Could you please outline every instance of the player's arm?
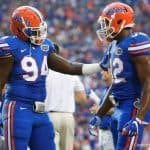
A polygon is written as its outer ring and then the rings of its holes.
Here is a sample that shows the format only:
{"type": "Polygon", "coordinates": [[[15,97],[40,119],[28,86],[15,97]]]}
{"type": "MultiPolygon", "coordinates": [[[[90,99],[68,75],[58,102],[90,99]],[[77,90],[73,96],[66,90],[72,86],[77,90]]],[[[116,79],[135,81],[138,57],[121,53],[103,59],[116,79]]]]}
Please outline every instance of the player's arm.
{"type": "Polygon", "coordinates": [[[102,116],[108,113],[109,110],[113,107],[114,107],[114,106],[111,101],[110,102],[109,96],[108,96],[103,103],[99,108],[99,109],[97,113],[98,116],[102,116]]]}
{"type": "Polygon", "coordinates": [[[1,102],[2,91],[6,82],[7,82],[8,77],[12,69],[12,68],[14,61],[13,56],[8,56],[4,57],[0,57],[0,100],[1,102]]]}
{"type": "Polygon", "coordinates": [[[59,72],[66,74],[77,75],[83,75],[81,74],[87,75],[99,72],[100,70],[101,72],[101,68],[99,64],[99,63],[88,64],[74,63],[68,61],[55,53],[51,53],[48,57],[48,67],[53,70],[59,72]]]}
{"type": "Polygon", "coordinates": [[[149,109],[150,111],[150,55],[144,55],[146,56],[142,55],[144,56],[139,56],[132,58],[133,61],[136,68],[136,69],[138,76],[139,79],[141,83],[143,88],[142,90],[140,103],[140,107],[139,111],[137,115],[137,118],[141,119],[139,120],[143,120],[143,119],[146,114],[149,109]]]}
{"type": "Polygon", "coordinates": [[[109,89],[107,91],[105,96],[104,97],[103,103],[101,104],[97,113],[98,116],[101,116],[107,114],[109,110],[113,107],[114,107],[114,106],[110,99],[109,100],[109,96],[111,93],[112,85],[110,85],[109,89]]]}
{"type": "MultiPolygon", "coordinates": [[[[107,92],[106,92],[104,97],[102,101],[104,102],[101,104],[97,113],[97,115],[102,116],[100,115],[105,115],[113,106],[114,108],[114,106],[110,99],[109,100],[109,96],[110,96],[113,84],[113,80],[112,82],[107,90],[107,92]]],[[[110,53],[109,51],[110,47],[108,47],[108,48],[105,55],[102,60],[100,64],[100,65],[103,69],[104,70],[108,70],[110,67],[110,58],[109,53],[110,53]]]]}

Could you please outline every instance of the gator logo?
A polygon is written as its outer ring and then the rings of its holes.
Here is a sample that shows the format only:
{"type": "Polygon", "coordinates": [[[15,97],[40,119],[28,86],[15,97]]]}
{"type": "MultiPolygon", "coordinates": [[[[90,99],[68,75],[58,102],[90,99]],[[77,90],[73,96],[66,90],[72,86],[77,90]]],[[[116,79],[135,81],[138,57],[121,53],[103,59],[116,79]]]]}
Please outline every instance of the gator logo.
{"type": "Polygon", "coordinates": [[[115,53],[115,55],[122,55],[123,54],[123,50],[120,48],[118,48],[115,53]]]}
{"type": "MultiPolygon", "coordinates": [[[[15,21],[18,22],[22,23],[23,20],[22,19],[20,15],[15,15],[14,18],[15,21]]],[[[26,26],[30,26],[30,21],[26,20],[24,20],[26,25],[26,26]]]]}
{"type": "Polygon", "coordinates": [[[110,10],[106,11],[106,15],[111,15],[115,13],[122,12],[123,13],[127,12],[127,9],[124,7],[120,8],[116,8],[108,9],[110,10]]]}
{"type": "Polygon", "coordinates": [[[48,51],[49,49],[49,45],[41,45],[41,50],[44,51],[48,51]]]}

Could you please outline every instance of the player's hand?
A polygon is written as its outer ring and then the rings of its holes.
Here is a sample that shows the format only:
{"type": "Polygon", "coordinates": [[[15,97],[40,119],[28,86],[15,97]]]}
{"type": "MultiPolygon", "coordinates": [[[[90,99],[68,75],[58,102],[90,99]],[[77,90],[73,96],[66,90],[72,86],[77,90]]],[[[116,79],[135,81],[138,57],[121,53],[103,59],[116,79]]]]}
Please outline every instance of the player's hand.
{"type": "Polygon", "coordinates": [[[136,119],[135,118],[131,120],[125,124],[123,130],[122,131],[122,135],[127,135],[132,137],[133,136],[137,135],[138,133],[139,127],[140,125],[136,119]]]}
{"type": "Polygon", "coordinates": [[[127,135],[131,137],[137,135],[139,131],[139,127],[142,125],[147,125],[150,123],[142,121],[141,120],[137,118],[134,118],[128,122],[124,125],[124,127],[122,131],[122,135],[127,135]]]}
{"type": "Polygon", "coordinates": [[[93,116],[91,120],[90,120],[88,125],[89,133],[94,136],[98,136],[99,125],[101,122],[101,118],[95,115],[96,116],[93,116]]]}
{"type": "Polygon", "coordinates": [[[102,129],[106,130],[110,128],[110,124],[111,116],[109,115],[105,115],[101,120],[101,122],[99,126],[100,129],[102,129]]]}

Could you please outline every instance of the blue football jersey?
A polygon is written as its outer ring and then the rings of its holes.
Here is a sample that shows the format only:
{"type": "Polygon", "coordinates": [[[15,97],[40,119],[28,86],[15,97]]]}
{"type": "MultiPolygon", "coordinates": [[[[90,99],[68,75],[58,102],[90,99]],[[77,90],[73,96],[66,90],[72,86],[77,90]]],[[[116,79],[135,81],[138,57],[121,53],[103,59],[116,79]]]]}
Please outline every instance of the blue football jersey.
{"type": "Polygon", "coordinates": [[[7,84],[6,98],[9,99],[17,101],[27,101],[33,103],[31,102],[38,101],[44,101],[46,93],[45,86],[45,80],[46,76],[48,73],[47,58],[49,54],[55,51],[54,45],[52,43],[49,39],[46,39],[42,45],[33,45],[28,42],[20,40],[20,39],[15,36],[10,36],[6,37],[0,38],[0,57],[7,57],[11,55],[13,55],[14,59],[14,63],[13,68],[9,77],[7,84]]]}
{"type": "Polygon", "coordinates": [[[104,69],[110,68],[112,73],[113,80],[114,82],[112,90],[112,95],[119,100],[131,98],[136,98],[140,97],[141,92],[141,88],[142,88],[138,79],[138,76],[136,72],[135,67],[132,61],[132,58],[135,57],[142,55],[150,55],[150,40],[149,36],[143,33],[139,32],[136,32],[131,34],[126,37],[121,41],[118,43],[114,40],[108,48],[106,52],[106,54],[103,58],[100,65],[104,69]]]}

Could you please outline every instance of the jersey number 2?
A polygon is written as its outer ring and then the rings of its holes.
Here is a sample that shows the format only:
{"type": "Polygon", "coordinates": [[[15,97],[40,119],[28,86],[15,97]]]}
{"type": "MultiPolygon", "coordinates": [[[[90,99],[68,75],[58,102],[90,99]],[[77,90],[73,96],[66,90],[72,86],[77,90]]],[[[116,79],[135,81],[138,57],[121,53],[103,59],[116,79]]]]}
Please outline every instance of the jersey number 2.
{"type": "Polygon", "coordinates": [[[119,83],[125,81],[125,78],[121,77],[118,77],[118,75],[122,73],[124,68],[123,63],[123,61],[119,58],[115,58],[113,61],[113,70],[112,74],[113,74],[114,83],[119,83]]]}
{"type": "Polygon", "coordinates": [[[114,67],[113,74],[113,75],[116,80],[118,74],[120,74],[123,70],[123,63],[121,59],[119,58],[115,58],[113,61],[113,69],[114,67]]]}

